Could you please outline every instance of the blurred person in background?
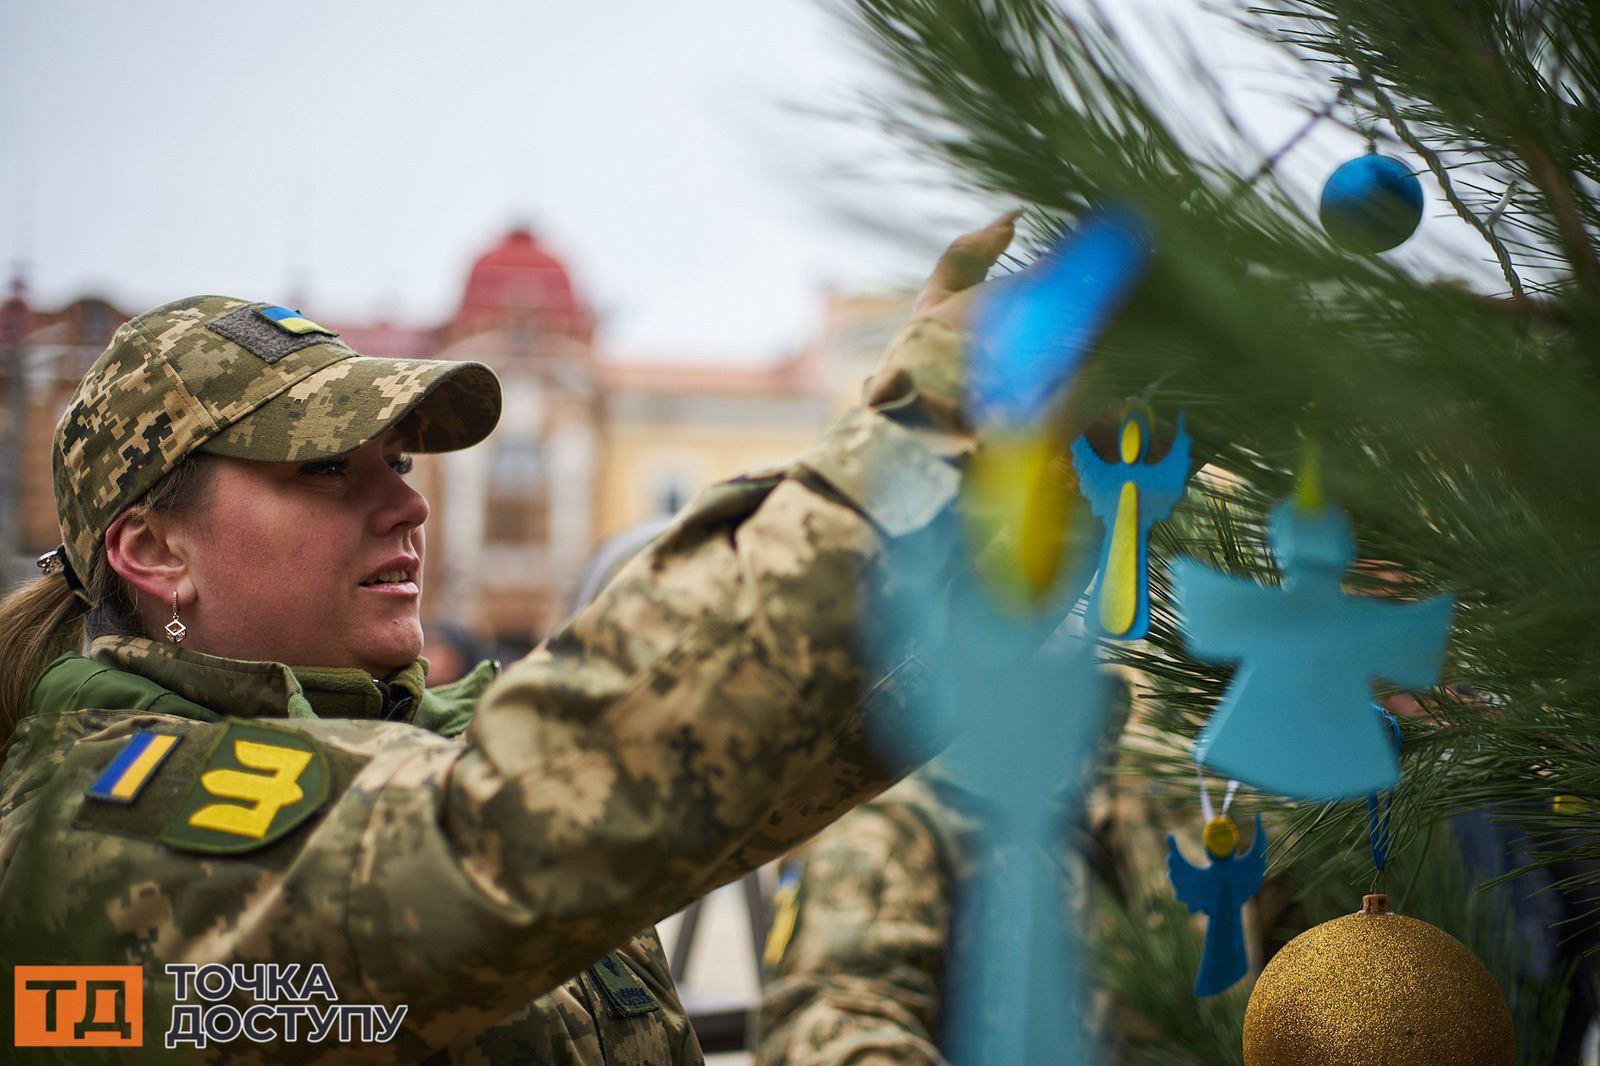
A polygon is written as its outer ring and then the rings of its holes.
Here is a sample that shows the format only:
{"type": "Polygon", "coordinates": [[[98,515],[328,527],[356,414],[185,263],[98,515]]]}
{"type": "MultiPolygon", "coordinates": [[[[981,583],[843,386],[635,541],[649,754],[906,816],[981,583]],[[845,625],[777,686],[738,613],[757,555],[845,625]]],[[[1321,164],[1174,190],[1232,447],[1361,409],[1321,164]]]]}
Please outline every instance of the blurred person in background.
{"type": "Polygon", "coordinates": [[[480,650],[483,644],[462,627],[449,623],[424,625],[421,656],[428,663],[428,680],[435,685],[460,680],[478,663],[492,657],[480,650]]]}
{"type": "MultiPolygon", "coordinates": [[[[969,909],[978,863],[1008,862],[980,833],[985,806],[942,761],[935,761],[837,821],[783,860],[772,908],[772,923],[763,954],[763,988],[757,1024],[757,1061],[760,1066],[830,1066],[846,1062],[863,1066],[943,1066],[948,1060],[946,1021],[952,1004],[972,987],[960,961],[975,958],[974,940],[988,930],[990,916],[969,909]]],[[[1091,836],[1077,828],[1058,851],[1062,899],[1081,925],[1089,874],[1113,882],[1128,875],[1120,867],[1129,857],[1112,851],[1116,834],[1105,795],[1093,796],[1090,805],[1091,836]]],[[[1105,1040],[1109,1017],[1097,996],[1082,1024],[1105,1040]]],[[[985,1017],[985,1025],[1016,1025],[1017,1018],[985,1017]]]]}
{"type": "Polygon", "coordinates": [[[959,783],[931,766],[851,812],[783,862],[773,908],[773,923],[762,958],[765,977],[758,1023],[758,1062],[766,1066],[823,1066],[847,1062],[873,1066],[935,1066],[947,1061],[939,1046],[945,1002],[945,977],[952,933],[971,932],[970,926],[952,922],[960,884],[969,879],[977,829],[959,783]]]}
{"type": "MultiPolygon", "coordinates": [[[[56,431],[53,469],[63,545],[40,562],[48,572],[0,604],[0,953],[7,964],[141,965],[147,1004],[173,1004],[177,991],[165,964],[321,964],[343,1001],[406,1009],[382,1044],[222,1043],[210,1052],[228,1060],[651,1063],[702,1061],[651,923],[796,845],[903,772],[868,753],[863,719],[897,715],[925,678],[914,657],[883,676],[869,676],[853,650],[857,582],[881,563],[885,540],[916,533],[954,500],[971,439],[960,390],[961,327],[975,287],[1012,238],[1010,216],[951,245],[856,408],[795,462],[709,488],[542,647],[504,670],[484,662],[450,685],[429,688],[419,616],[428,503],[406,480],[410,453],[464,448],[487,436],[500,415],[499,383],[482,365],[364,358],[293,310],[212,295],[169,303],[128,321],[81,383],[56,431]],[[893,498],[872,496],[869,483],[892,476],[893,498]]],[[[227,1002],[248,1010],[252,990],[238,985],[227,1002]]]]}

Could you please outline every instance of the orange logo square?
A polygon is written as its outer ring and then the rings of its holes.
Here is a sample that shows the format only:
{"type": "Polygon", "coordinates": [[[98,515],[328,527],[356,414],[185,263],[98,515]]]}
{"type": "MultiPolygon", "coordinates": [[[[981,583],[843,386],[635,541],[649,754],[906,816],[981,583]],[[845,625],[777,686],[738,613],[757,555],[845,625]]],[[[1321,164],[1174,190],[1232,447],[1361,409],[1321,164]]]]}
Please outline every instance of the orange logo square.
{"type": "Polygon", "coordinates": [[[18,966],[14,967],[15,1047],[90,1046],[94,1047],[143,1046],[142,992],[142,968],[138,966],[18,966]]]}

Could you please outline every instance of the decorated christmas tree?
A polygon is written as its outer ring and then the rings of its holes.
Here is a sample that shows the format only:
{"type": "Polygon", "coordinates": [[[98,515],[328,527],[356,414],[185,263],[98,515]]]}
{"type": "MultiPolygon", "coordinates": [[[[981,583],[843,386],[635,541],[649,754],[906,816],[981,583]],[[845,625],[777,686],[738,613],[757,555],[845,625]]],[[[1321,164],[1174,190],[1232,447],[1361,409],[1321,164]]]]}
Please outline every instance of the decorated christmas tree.
{"type": "MultiPolygon", "coordinates": [[[[1429,956],[1462,989],[1478,979],[1462,959],[1481,958],[1510,1006],[1521,1063],[1570,1062],[1593,1007],[1593,951],[1600,939],[1600,664],[1600,342],[1600,6],[1583,0],[1298,0],[1205,13],[1234,36],[1206,37],[1114,7],[1029,0],[852,0],[845,12],[896,78],[895,92],[871,101],[877,119],[980,198],[1023,206],[1032,243],[1012,266],[1020,269],[1094,218],[1134,216],[1148,236],[1149,263],[1071,385],[1077,409],[1100,408],[1120,431],[1124,462],[1161,462],[1182,427],[1197,473],[1170,518],[1152,526],[1106,517],[1137,478],[1102,484],[1119,443],[1077,457],[1085,492],[1106,524],[1099,586],[1085,611],[1112,658],[1132,669],[1140,711],[1113,760],[1121,783],[1178,807],[1242,779],[1233,813],[1265,812],[1273,834],[1258,929],[1271,949],[1316,926],[1345,971],[1375,968],[1344,1057],[1301,1061],[1392,1061],[1358,1042],[1416,1021],[1382,997],[1407,979],[1383,959],[1429,956]],[[1302,113],[1278,139],[1263,142],[1228,77],[1225,42],[1246,36],[1283,63],[1272,93],[1302,113]],[[1320,575],[1327,612],[1280,615],[1275,596],[1305,595],[1310,570],[1320,575]],[[1116,591],[1140,557],[1148,534],[1148,574],[1116,591]],[[1374,705],[1348,710],[1351,676],[1374,705]],[[1432,936],[1442,928],[1471,951],[1461,956],[1432,936]],[[1389,907],[1438,928],[1415,933],[1389,907]],[[1402,946],[1370,944],[1372,929],[1402,946]]],[[[1196,1000],[1195,970],[1232,970],[1200,959],[1200,935],[1182,905],[1203,896],[1206,872],[1237,861],[1230,827],[1205,834],[1211,867],[1184,859],[1181,903],[1165,882],[1120,883],[1101,895],[1099,983],[1116,1004],[1119,1059],[1155,1063],[1239,1062],[1242,1035],[1248,1062],[1295,1062],[1283,1029],[1295,980],[1316,985],[1316,970],[1282,976],[1313,940],[1283,951],[1246,1023],[1246,987],[1196,1000]]],[[[1482,1003],[1464,994],[1438,1007],[1474,1034],[1482,1061],[1510,1061],[1482,1003]]],[[[1465,1061],[1444,1050],[1403,1061],[1465,1061]]]]}

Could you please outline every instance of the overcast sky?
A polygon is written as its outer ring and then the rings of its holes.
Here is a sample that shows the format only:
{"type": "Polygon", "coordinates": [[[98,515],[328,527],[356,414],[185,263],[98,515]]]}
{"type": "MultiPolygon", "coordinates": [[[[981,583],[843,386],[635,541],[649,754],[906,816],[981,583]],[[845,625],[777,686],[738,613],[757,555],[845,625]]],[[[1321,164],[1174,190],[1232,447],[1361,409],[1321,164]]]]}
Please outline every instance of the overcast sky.
{"type": "MultiPolygon", "coordinates": [[[[656,4],[608,0],[485,0],[451,5],[393,0],[279,0],[273,4],[0,0],[0,266],[22,261],[36,297],[48,304],[97,291],[132,311],[192,292],[222,292],[270,301],[303,297],[306,311],[333,319],[436,323],[450,313],[471,260],[518,220],[529,221],[601,313],[603,346],[630,355],[766,360],[801,342],[815,326],[823,285],[876,286],[915,280],[941,243],[994,208],[950,193],[915,191],[937,180],[900,164],[895,183],[882,177],[895,151],[863,126],[822,119],[802,108],[841,109],[874,73],[845,28],[815,0],[691,0],[656,4]],[[836,210],[841,201],[917,239],[887,239],[836,210]]],[[[1246,84],[1257,62],[1217,48],[1220,75],[1246,84]]],[[[1267,143],[1293,116],[1263,108],[1267,143]]],[[[1153,9],[1192,7],[1179,0],[1146,0],[1153,9]]]]}
{"type": "MultiPolygon", "coordinates": [[[[821,178],[884,148],[864,131],[802,114],[785,104],[839,104],[867,68],[836,21],[808,0],[697,0],[684,4],[513,2],[456,4],[281,2],[261,6],[144,0],[133,4],[0,0],[0,257],[23,262],[37,297],[51,302],[98,290],[132,310],[197,290],[276,300],[299,294],[320,314],[351,319],[386,311],[399,321],[432,323],[449,313],[471,259],[518,219],[530,221],[601,311],[607,346],[646,353],[764,357],[805,337],[824,282],[859,285],[909,279],[924,253],[877,238],[828,211],[837,195],[873,198],[821,178]]],[[[916,210],[935,229],[977,219],[980,208],[949,196],[916,210]]],[[[903,196],[883,197],[904,212],[903,196]]]]}

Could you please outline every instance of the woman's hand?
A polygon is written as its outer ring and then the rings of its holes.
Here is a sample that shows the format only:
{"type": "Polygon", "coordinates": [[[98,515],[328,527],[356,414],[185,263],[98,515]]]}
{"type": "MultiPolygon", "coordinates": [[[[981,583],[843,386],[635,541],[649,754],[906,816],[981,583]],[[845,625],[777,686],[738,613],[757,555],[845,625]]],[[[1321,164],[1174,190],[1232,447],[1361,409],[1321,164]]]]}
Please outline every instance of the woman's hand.
{"type": "Polygon", "coordinates": [[[965,330],[972,303],[988,271],[1009,245],[1014,235],[1014,223],[1021,210],[1013,210],[1005,213],[982,229],[964,234],[951,243],[936,264],[931,275],[914,304],[913,317],[932,319],[957,330],[965,330]]]}
{"type": "Polygon", "coordinates": [[[899,405],[915,397],[936,423],[954,427],[966,426],[962,400],[964,372],[963,336],[974,300],[988,271],[1012,241],[1017,211],[1008,212],[982,229],[957,237],[941,256],[915,302],[911,322],[891,344],[880,365],[866,384],[863,401],[872,408],[899,405]]]}

